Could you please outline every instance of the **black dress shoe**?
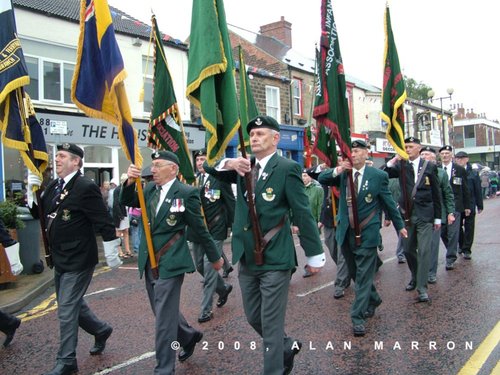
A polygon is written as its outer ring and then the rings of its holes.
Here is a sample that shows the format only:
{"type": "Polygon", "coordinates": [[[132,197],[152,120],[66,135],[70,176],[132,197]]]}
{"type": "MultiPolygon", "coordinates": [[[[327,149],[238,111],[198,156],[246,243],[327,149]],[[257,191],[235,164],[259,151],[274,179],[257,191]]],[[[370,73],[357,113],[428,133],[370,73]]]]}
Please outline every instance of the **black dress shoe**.
{"type": "Polygon", "coordinates": [[[455,264],[452,262],[448,263],[447,263],[445,267],[446,270],[454,270],[455,268],[455,264]]]}
{"type": "Polygon", "coordinates": [[[334,293],[334,296],[332,296],[336,299],[339,299],[344,297],[345,293],[344,294],[344,290],[338,289],[336,289],[334,293]]]}
{"type": "Polygon", "coordinates": [[[104,351],[106,344],[107,339],[109,338],[112,333],[113,330],[111,326],[107,326],[109,327],[101,334],[95,336],[95,342],[93,347],[89,351],[91,355],[98,355],[102,353],[104,351]]]}
{"type": "Polygon", "coordinates": [[[234,287],[230,284],[229,283],[226,287],[224,292],[220,295],[218,300],[216,304],[216,306],[220,308],[226,304],[228,297],[231,292],[233,288],[234,287]]]}
{"type": "Polygon", "coordinates": [[[53,368],[51,372],[44,374],[47,375],[70,375],[75,373],[78,372],[78,367],[76,363],[72,364],[58,364],[53,368]]]}
{"type": "Polygon", "coordinates": [[[210,310],[210,312],[205,312],[200,315],[198,319],[198,322],[201,323],[207,322],[211,320],[213,318],[213,314],[210,310]]]}
{"type": "Polygon", "coordinates": [[[359,337],[363,336],[366,334],[366,330],[364,325],[362,324],[358,325],[353,326],[353,332],[354,336],[359,337]]]}
{"type": "Polygon", "coordinates": [[[416,287],[416,282],[415,280],[411,280],[406,287],[406,291],[411,291],[415,289],[416,287]]]}
{"type": "Polygon", "coordinates": [[[183,347],[178,356],[179,361],[182,362],[186,361],[193,353],[196,345],[203,337],[203,333],[201,332],[196,332],[195,334],[189,343],[183,347]]]}
{"type": "Polygon", "coordinates": [[[294,359],[295,355],[299,353],[303,344],[299,341],[295,340],[293,347],[291,350],[287,350],[285,351],[284,360],[284,370],[283,374],[286,375],[290,374],[293,368],[294,364],[294,359]]]}
{"type": "Polygon", "coordinates": [[[367,318],[371,318],[374,316],[376,308],[382,303],[382,300],[381,300],[376,303],[372,304],[369,304],[365,313],[364,312],[364,317],[367,318]]]}
{"type": "Polygon", "coordinates": [[[17,329],[20,325],[21,324],[21,320],[17,318],[15,318],[15,321],[13,325],[8,329],[4,331],[4,332],[6,336],[3,346],[6,347],[11,343],[14,337],[14,335],[17,329]]]}
{"type": "Polygon", "coordinates": [[[427,293],[425,292],[421,293],[419,293],[418,298],[417,297],[418,302],[427,302],[429,301],[429,297],[427,293]]]}
{"type": "Polygon", "coordinates": [[[229,276],[229,272],[230,273],[234,270],[232,266],[228,269],[223,271],[223,275],[222,276],[223,278],[227,278],[229,276]]]}

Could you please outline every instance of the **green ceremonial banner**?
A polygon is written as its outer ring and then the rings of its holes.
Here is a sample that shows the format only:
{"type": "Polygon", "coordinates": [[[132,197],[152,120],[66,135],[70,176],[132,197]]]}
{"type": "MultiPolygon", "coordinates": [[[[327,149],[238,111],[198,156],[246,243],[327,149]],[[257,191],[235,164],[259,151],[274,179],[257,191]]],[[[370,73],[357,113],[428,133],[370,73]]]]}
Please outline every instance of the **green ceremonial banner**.
{"type": "Polygon", "coordinates": [[[193,0],[188,69],[188,78],[186,94],[191,102],[200,109],[202,123],[207,131],[207,160],[210,165],[224,155],[226,147],[237,131],[240,124],[238,112],[238,106],[234,75],[234,65],[226,21],[223,0],[193,0]]]}
{"type": "Polygon", "coordinates": [[[405,150],[404,133],[405,135],[405,121],[403,107],[407,94],[406,94],[404,78],[401,71],[396,46],[391,25],[389,8],[387,5],[385,17],[385,29],[386,33],[384,59],[383,89],[382,94],[382,108],[381,117],[387,124],[386,137],[399,155],[405,159],[408,159],[408,155],[405,150]]]}
{"type": "Polygon", "coordinates": [[[246,124],[252,119],[258,116],[259,114],[253,95],[248,77],[242,51],[241,46],[239,46],[239,69],[240,91],[239,103],[240,109],[240,120],[242,127],[245,147],[249,147],[249,136],[246,130],[246,124]]]}
{"type": "Polygon", "coordinates": [[[351,158],[350,146],[351,148],[350,130],[349,109],[346,94],[346,85],[343,65],[340,51],[339,40],[333,14],[333,10],[331,0],[322,0],[322,29],[320,45],[320,50],[318,84],[316,90],[316,98],[313,116],[317,120],[318,132],[324,127],[329,128],[333,137],[337,143],[343,156],[351,158]]]}
{"type": "Polygon", "coordinates": [[[186,182],[190,184],[195,181],[192,163],[179,111],[171,77],[168,66],[163,47],[161,34],[158,28],[155,16],[153,14],[152,22],[154,41],[154,72],[153,95],[153,103],[147,138],[148,140],[148,146],[158,150],[168,150],[173,152],[178,156],[180,163],[179,170],[186,182]]]}

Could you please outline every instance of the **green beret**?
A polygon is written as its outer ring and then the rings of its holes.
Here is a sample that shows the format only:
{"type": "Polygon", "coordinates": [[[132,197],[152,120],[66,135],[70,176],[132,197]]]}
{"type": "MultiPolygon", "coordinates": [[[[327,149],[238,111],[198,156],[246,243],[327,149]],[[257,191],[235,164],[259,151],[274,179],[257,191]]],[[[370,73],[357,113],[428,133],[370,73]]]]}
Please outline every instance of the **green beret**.
{"type": "Polygon", "coordinates": [[[352,142],[351,147],[352,148],[356,148],[367,149],[368,147],[365,141],[361,140],[356,140],[352,142]]]}
{"type": "Polygon", "coordinates": [[[154,152],[151,156],[152,160],[155,160],[160,159],[170,161],[178,165],[179,167],[180,163],[178,158],[172,151],[159,150],[154,152]]]}
{"type": "Polygon", "coordinates": [[[280,132],[280,128],[278,122],[273,118],[269,116],[257,116],[248,123],[246,127],[247,133],[249,134],[252,129],[255,128],[268,128],[280,132]]]}
{"type": "Polygon", "coordinates": [[[57,145],[57,150],[59,151],[64,150],[62,151],[66,151],[82,158],[84,157],[84,153],[83,149],[79,147],[75,144],[71,143],[65,143],[57,145]]]}

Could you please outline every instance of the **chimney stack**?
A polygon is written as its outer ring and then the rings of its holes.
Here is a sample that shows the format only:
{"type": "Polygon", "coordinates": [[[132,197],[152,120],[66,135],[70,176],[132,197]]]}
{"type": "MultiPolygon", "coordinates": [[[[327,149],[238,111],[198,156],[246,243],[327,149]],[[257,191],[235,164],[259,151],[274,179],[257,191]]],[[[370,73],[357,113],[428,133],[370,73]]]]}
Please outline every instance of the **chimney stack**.
{"type": "Polygon", "coordinates": [[[280,21],[261,26],[260,29],[260,33],[265,36],[272,37],[282,42],[286,45],[292,48],[292,41],[291,28],[292,24],[284,19],[282,15],[280,21]]]}

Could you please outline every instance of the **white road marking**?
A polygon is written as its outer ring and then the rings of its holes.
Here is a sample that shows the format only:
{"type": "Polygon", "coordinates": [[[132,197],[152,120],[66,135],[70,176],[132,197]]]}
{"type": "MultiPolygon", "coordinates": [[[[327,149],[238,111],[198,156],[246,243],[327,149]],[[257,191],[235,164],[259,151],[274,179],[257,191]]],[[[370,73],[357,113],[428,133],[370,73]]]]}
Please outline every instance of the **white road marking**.
{"type": "Polygon", "coordinates": [[[148,352],[136,357],[134,357],[120,364],[116,365],[112,367],[99,372],[94,373],[93,375],[102,375],[110,373],[116,370],[118,370],[124,368],[133,364],[149,358],[154,356],[155,355],[155,351],[151,351],[153,352],[148,352]]]}
{"type": "MultiPolygon", "coordinates": [[[[314,293],[332,285],[334,285],[334,281],[327,283],[314,288],[305,292],[297,294],[297,297],[304,297],[310,294],[314,293]]],[[[395,256],[390,258],[389,258],[382,262],[384,263],[384,264],[392,261],[398,258],[395,256]]]]}
{"type": "Polygon", "coordinates": [[[117,288],[106,288],[106,289],[95,291],[87,294],[83,297],[87,297],[89,296],[98,294],[114,290],[117,288]]]}

